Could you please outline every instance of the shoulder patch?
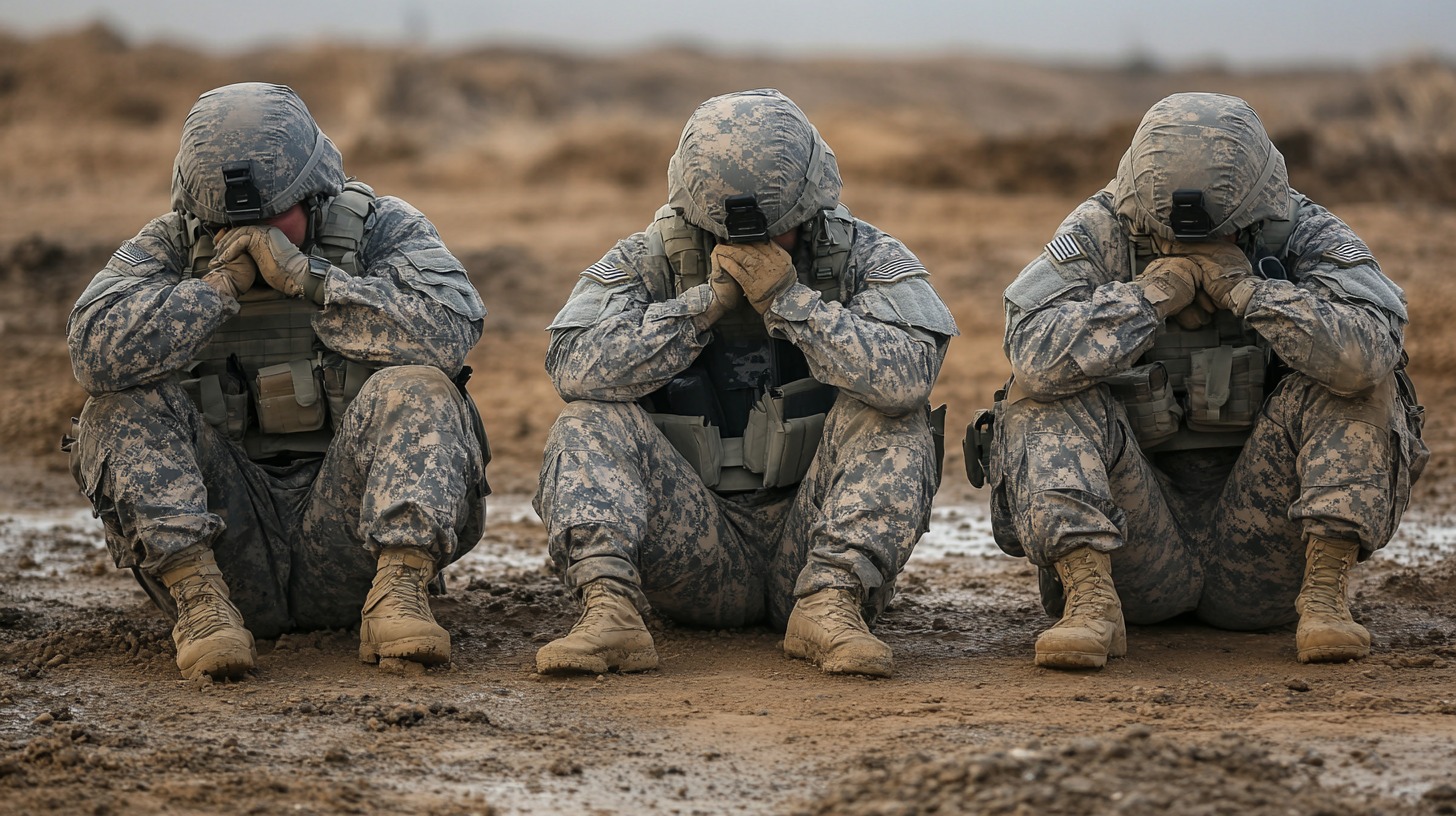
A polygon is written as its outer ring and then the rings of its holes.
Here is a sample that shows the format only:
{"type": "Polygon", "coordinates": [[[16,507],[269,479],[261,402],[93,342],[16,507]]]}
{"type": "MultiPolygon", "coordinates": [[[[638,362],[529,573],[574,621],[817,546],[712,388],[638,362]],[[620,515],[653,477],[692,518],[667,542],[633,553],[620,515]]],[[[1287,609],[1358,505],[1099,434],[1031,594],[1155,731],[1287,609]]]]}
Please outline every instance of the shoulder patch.
{"type": "Polygon", "coordinates": [[[1343,266],[1351,266],[1363,263],[1375,263],[1375,258],[1368,248],[1360,242],[1347,242],[1323,251],[1322,257],[1343,266]]]}
{"type": "Polygon", "coordinates": [[[580,275],[605,286],[611,286],[625,282],[630,277],[628,273],[611,264],[604,261],[598,261],[583,271],[580,275]]]}
{"type": "Polygon", "coordinates": [[[865,278],[866,283],[886,284],[912,277],[923,276],[928,276],[929,272],[918,259],[911,256],[893,261],[867,274],[865,278]]]}
{"type": "Polygon", "coordinates": [[[1057,236],[1049,243],[1045,245],[1045,250],[1058,264],[1088,257],[1086,253],[1078,240],[1071,233],[1064,233],[1057,236]]]}
{"type": "Polygon", "coordinates": [[[112,257],[129,266],[136,267],[153,261],[154,257],[128,240],[114,252],[112,257]]]}

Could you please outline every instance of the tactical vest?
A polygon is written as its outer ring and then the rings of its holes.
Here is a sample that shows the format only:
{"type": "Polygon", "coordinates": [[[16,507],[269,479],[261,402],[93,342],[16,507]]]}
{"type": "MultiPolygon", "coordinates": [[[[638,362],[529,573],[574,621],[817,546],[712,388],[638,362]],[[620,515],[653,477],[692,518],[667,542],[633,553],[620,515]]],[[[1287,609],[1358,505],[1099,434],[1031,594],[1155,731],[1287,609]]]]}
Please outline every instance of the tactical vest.
{"type": "MultiPolygon", "coordinates": [[[[1265,396],[1283,374],[1269,344],[1233,313],[1219,309],[1210,325],[1190,330],[1169,319],[1137,366],[1105,380],[1126,410],[1141,448],[1146,452],[1244,446],[1265,396]]],[[[1283,276],[1290,266],[1286,245],[1305,199],[1297,197],[1290,220],[1264,223],[1262,230],[1252,238],[1256,268],[1267,277],[1283,276]]],[[[1156,256],[1149,238],[1129,235],[1130,264],[1135,277],[1140,274],[1156,256]]]]}
{"type": "MultiPolygon", "coordinates": [[[[790,486],[802,481],[822,437],[824,419],[838,391],[811,378],[803,353],[787,341],[769,337],[762,316],[744,302],[713,325],[714,337],[693,365],[644,400],[658,427],[712,489],[727,492],[790,486]]],[[[675,296],[708,281],[711,251],[717,242],[713,234],[689,224],[679,211],[664,205],[648,230],[650,288],[659,300],[675,296]]],[[[820,292],[823,300],[840,302],[854,234],[854,219],[843,205],[821,211],[801,233],[811,244],[807,270],[799,273],[800,282],[820,292]]]]}
{"type": "MultiPolygon", "coordinates": [[[[242,445],[251,459],[260,460],[286,454],[315,455],[326,451],[345,410],[375,369],[349,361],[324,346],[313,330],[312,319],[322,308],[307,299],[286,297],[261,281],[239,297],[240,312],[221,325],[186,370],[187,378],[182,382],[208,422],[242,445]]],[[[373,209],[375,196],[371,187],[351,179],[339,195],[321,204],[313,219],[312,252],[351,275],[357,275],[366,220],[373,209]]],[[[211,235],[190,215],[184,223],[183,245],[189,248],[192,275],[204,275],[215,252],[211,235]]]]}

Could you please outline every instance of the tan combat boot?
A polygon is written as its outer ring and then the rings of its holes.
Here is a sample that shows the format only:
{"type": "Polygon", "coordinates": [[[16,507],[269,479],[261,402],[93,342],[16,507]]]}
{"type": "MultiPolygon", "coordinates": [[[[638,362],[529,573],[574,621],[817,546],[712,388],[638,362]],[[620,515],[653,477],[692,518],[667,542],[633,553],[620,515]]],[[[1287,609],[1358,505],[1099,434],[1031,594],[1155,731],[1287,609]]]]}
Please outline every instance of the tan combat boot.
{"type": "Polygon", "coordinates": [[[1296,634],[1298,662],[1335,662],[1364,658],[1370,653],[1370,636],[1366,628],[1354,622],[1347,606],[1348,573],[1356,561],[1359,544],[1356,540],[1326,539],[1311,535],[1308,539],[1306,551],[1306,568],[1301,591],[1295,600],[1299,621],[1296,634]]]}
{"type": "Polygon", "coordinates": [[[374,663],[383,658],[403,659],[429,665],[450,662],[450,637],[447,631],[436,623],[429,605],[427,586],[436,573],[433,555],[419,548],[403,547],[382,550],[378,560],[378,570],[362,610],[359,655],[362,662],[374,663]]]}
{"type": "Polygon", "coordinates": [[[1112,582],[1110,555],[1086,546],[1072,551],[1054,564],[1065,591],[1065,606],[1061,620],[1038,637],[1035,646],[1035,665],[1053,668],[1102,668],[1110,657],[1123,657],[1127,652],[1125,628],[1120,601],[1112,582]]]}
{"type": "Polygon", "coordinates": [[[255,667],[256,659],[254,640],[237,608],[231,603],[228,588],[217,565],[212,549],[193,546],[168,562],[168,568],[159,576],[177,604],[177,621],[172,632],[177,652],[176,662],[184,677],[190,680],[205,675],[212,678],[237,678],[255,667]]]}
{"type": "Polygon", "coordinates": [[[536,661],[538,673],[603,673],[609,670],[628,672],[643,671],[657,667],[658,659],[653,640],[631,599],[611,586],[609,578],[589,581],[582,589],[583,613],[568,634],[549,643],[538,650],[536,661]]]}
{"type": "Polygon", "coordinates": [[[862,616],[857,593],[846,589],[828,588],[800,598],[795,605],[788,620],[783,645],[786,655],[811,661],[828,673],[845,674],[859,674],[888,677],[893,673],[892,649],[871,634],[862,616]]]}

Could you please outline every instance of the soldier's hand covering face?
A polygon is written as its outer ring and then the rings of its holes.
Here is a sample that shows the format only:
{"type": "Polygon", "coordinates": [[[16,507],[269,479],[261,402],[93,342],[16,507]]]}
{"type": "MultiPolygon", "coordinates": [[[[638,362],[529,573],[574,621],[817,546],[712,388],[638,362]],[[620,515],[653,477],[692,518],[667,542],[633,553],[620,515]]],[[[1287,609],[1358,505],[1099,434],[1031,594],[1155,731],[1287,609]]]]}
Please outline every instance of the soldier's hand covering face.
{"type": "Polygon", "coordinates": [[[1159,257],[1150,262],[1142,274],[1133,281],[1143,289],[1146,299],[1154,306],[1160,318],[1165,319],[1184,310],[1194,299],[1197,289],[1197,267],[1191,260],[1181,257],[1159,257]]]}
{"type": "Polygon", "coordinates": [[[251,256],[244,253],[224,263],[215,257],[209,266],[209,272],[203,277],[204,281],[235,298],[252,288],[260,271],[251,256]]]}
{"type": "Polygon", "coordinates": [[[1232,243],[1219,241],[1182,244],[1183,251],[1197,265],[1199,286],[1218,307],[1242,316],[1253,293],[1256,278],[1253,272],[1251,263],[1242,250],[1232,243]]]}
{"type": "Polygon", "coordinates": [[[216,242],[216,258],[218,263],[227,264],[244,255],[250,256],[257,266],[258,271],[270,286],[290,297],[303,297],[309,295],[309,260],[279,228],[264,226],[244,226],[221,231],[216,242]]]}
{"type": "Polygon", "coordinates": [[[776,296],[792,285],[795,275],[792,258],[786,251],[772,242],[755,244],[718,244],[710,255],[714,277],[722,271],[737,282],[755,310],[761,313],[765,311],[776,296]]]}

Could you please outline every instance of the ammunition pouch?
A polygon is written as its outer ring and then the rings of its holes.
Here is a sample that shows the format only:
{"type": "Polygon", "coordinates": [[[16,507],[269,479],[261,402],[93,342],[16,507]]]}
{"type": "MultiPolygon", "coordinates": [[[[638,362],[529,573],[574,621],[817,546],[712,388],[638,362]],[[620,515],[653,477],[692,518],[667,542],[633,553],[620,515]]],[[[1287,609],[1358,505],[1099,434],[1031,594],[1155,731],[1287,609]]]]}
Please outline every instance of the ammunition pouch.
{"type": "Polygon", "coordinates": [[[241,441],[249,424],[251,396],[244,380],[233,372],[214,373],[210,364],[197,362],[189,370],[190,377],[182,380],[180,384],[198,408],[207,423],[235,442],[241,441]]]}
{"type": "Polygon", "coordinates": [[[1255,346],[1219,346],[1194,353],[1191,358],[1191,372],[1187,379],[1188,406],[1186,421],[1188,428],[1195,431],[1215,432],[1244,430],[1251,427],[1263,403],[1266,361],[1265,351],[1255,346]]]}
{"type": "Polygon", "coordinates": [[[1102,380],[1124,408],[1133,434],[1143,449],[1150,448],[1170,438],[1177,432],[1184,413],[1173,392],[1166,367],[1160,361],[1134,367],[1102,380]]]}
{"type": "Polygon", "coordinates": [[[655,425],[710,489],[726,492],[792,486],[802,481],[817,451],[828,411],[838,390],[806,378],[766,391],[751,407],[743,437],[722,438],[720,429],[704,416],[655,413],[650,415],[655,425]]]}
{"type": "Polygon", "coordinates": [[[345,359],[337,355],[325,355],[320,371],[332,431],[337,431],[347,408],[358,395],[365,382],[377,369],[345,359]]]}

